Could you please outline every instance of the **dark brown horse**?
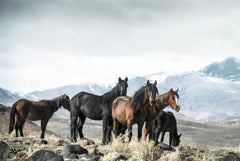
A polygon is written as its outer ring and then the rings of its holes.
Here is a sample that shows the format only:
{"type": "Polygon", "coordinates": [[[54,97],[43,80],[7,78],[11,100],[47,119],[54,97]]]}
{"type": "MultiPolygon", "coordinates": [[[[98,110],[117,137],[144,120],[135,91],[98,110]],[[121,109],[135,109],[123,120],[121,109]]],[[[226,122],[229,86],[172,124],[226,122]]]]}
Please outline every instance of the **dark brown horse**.
{"type": "Polygon", "coordinates": [[[136,92],[133,97],[124,97],[124,96],[116,98],[113,103],[112,106],[113,127],[113,132],[116,138],[119,132],[119,128],[120,124],[123,126],[127,126],[129,142],[131,141],[132,135],[132,125],[136,123],[137,123],[138,127],[138,139],[141,139],[142,135],[142,129],[147,113],[147,106],[149,106],[149,104],[153,106],[155,103],[155,98],[158,91],[156,85],[157,84],[156,80],[154,84],[152,84],[148,81],[147,80],[147,84],[136,92]]]}
{"type": "Polygon", "coordinates": [[[169,132],[170,133],[169,138],[169,146],[178,146],[180,142],[181,133],[180,135],[178,135],[177,128],[177,124],[176,119],[172,112],[165,112],[163,111],[159,113],[153,122],[153,137],[157,146],[158,142],[158,139],[161,132],[162,132],[161,140],[160,142],[162,143],[164,139],[165,132],[169,132]]]}
{"type": "Polygon", "coordinates": [[[158,113],[162,111],[165,107],[170,106],[174,111],[178,112],[180,109],[180,107],[178,103],[179,96],[178,91],[178,89],[174,91],[172,88],[168,91],[168,92],[161,95],[156,96],[156,103],[154,107],[148,107],[147,110],[147,116],[145,122],[146,122],[144,130],[144,140],[146,140],[149,133],[150,133],[149,138],[151,141],[152,137],[151,139],[152,133],[151,135],[152,129],[152,123],[153,121],[156,117],[158,113]]]}
{"type": "Polygon", "coordinates": [[[49,120],[52,116],[54,112],[55,112],[62,106],[70,112],[70,100],[68,96],[64,94],[64,95],[55,98],[50,100],[32,101],[25,99],[21,99],[14,103],[11,109],[10,115],[9,134],[13,131],[15,125],[16,138],[17,136],[18,138],[18,129],[20,133],[20,136],[23,136],[23,127],[26,119],[34,121],[41,120],[41,128],[42,132],[40,138],[44,139],[44,136],[47,124],[49,120]]]}

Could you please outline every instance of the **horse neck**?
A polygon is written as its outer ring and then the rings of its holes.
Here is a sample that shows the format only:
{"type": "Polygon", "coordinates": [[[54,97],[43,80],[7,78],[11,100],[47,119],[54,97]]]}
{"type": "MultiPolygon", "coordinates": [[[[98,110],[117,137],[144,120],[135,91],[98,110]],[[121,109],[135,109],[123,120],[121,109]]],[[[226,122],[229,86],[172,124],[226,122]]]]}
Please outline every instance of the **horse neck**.
{"type": "Polygon", "coordinates": [[[177,126],[176,126],[173,134],[173,138],[177,138],[178,137],[177,126]]]}
{"type": "Polygon", "coordinates": [[[62,96],[58,96],[60,97],[57,97],[51,100],[48,101],[50,101],[52,106],[54,109],[54,111],[57,111],[62,105],[62,96]]]}
{"type": "Polygon", "coordinates": [[[169,96],[168,92],[166,93],[165,93],[161,95],[159,95],[160,97],[160,102],[159,106],[160,110],[162,110],[169,105],[168,98],[169,100],[169,96]]]}
{"type": "Polygon", "coordinates": [[[148,99],[145,99],[145,95],[144,90],[145,87],[142,87],[144,88],[139,89],[134,95],[131,99],[131,107],[136,108],[134,109],[139,109],[139,108],[147,106],[148,102],[149,104],[148,99]]]}
{"type": "Polygon", "coordinates": [[[102,95],[104,101],[111,101],[108,103],[112,104],[113,100],[119,96],[120,96],[117,88],[117,84],[112,90],[102,95]]]}

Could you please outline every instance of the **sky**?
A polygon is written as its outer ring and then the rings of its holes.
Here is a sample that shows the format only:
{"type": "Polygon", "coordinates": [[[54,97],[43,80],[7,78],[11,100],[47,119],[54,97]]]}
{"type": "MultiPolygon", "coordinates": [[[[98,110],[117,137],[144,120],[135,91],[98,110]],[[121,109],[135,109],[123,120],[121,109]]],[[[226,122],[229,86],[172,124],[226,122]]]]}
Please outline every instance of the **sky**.
{"type": "Polygon", "coordinates": [[[142,76],[159,72],[178,73],[189,71],[197,71],[213,62],[221,61],[230,56],[240,59],[239,53],[240,49],[240,1],[236,0],[142,0],[20,0],[0,0],[0,87],[24,93],[39,90],[43,90],[73,84],[79,84],[85,82],[105,83],[116,82],[119,78],[142,76]]]}

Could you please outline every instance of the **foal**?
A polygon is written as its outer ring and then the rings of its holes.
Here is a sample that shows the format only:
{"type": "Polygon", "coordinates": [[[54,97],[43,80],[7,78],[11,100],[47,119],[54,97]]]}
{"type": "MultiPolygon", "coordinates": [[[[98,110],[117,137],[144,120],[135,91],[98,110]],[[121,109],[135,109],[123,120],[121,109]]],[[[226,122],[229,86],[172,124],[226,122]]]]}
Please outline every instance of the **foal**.
{"type": "Polygon", "coordinates": [[[161,132],[162,132],[161,140],[160,142],[162,143],[164,139],[165,132],[169,132],[170,134],[169,141],[169,145],[172,146],[178,146],[180,142],[181,133],[180,135],[178,135],[177,130],[177,123],[175,118],[172,112],[165,112],[163,111],[158,114],[153,123],[153,138],[155,141],[155,145],[159,144],[158,143],[158,139],[161,132]]]}

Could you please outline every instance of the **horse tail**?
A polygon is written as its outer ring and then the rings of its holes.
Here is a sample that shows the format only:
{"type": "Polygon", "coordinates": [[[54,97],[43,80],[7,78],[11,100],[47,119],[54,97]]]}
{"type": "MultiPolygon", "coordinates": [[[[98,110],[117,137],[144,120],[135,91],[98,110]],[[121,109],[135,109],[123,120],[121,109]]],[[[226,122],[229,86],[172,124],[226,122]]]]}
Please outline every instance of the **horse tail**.
{"type": "Polygon", "coordinates": [[[10,114],[10,118],[9,131],[8,133],[10,134],[13,130],[14,128],[15,119],[16,107],[17,103],[18,102],[14,103],[11,109],[10,114]]]}

